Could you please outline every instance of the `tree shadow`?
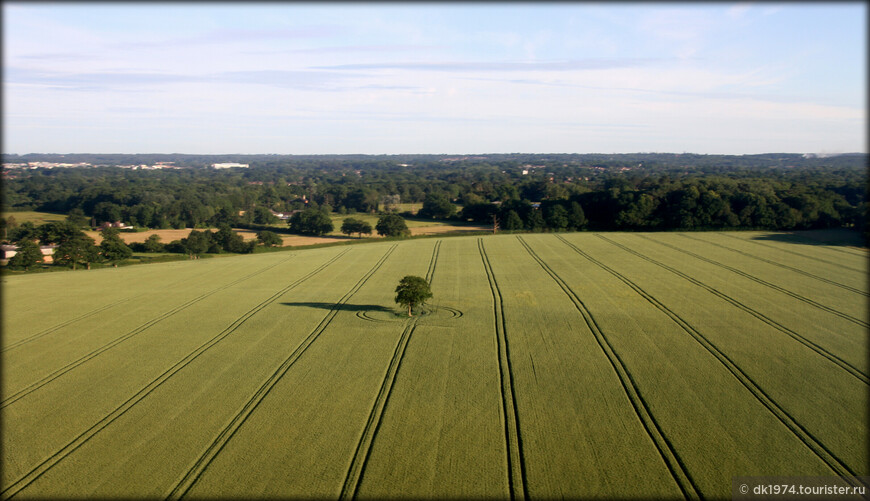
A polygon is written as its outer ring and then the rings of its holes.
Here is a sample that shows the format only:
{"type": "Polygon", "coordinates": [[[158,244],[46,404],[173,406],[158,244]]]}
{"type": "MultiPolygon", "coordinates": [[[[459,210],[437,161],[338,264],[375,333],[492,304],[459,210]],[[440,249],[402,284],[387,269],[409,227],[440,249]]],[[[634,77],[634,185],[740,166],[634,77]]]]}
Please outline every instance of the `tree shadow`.
{"type": "Polygon", "coordinates": [[[377,311],[393,313],[396,310],[381,305],[363,304],[340,304],[325,302],[283,302],[282,305],[293,307],[304,307],[328,310],[349,311],[355,312],[366,311],[377,311]]]}
{"type": "Polygon", "coordinates": [[[751,240],[764,241],[773,241],[794,244],[806,245],[835,246],[867,247],[867,243],[860,232],[846,229],[824,229],[822,230],[811,230],[771,233],[762,235],[753,236],[751,240]]]}

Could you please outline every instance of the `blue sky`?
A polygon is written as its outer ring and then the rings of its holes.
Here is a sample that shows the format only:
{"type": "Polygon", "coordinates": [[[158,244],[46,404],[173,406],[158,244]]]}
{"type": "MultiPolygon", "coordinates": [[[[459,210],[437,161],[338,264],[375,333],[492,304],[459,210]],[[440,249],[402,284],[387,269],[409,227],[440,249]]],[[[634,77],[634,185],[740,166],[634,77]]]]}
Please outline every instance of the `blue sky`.
{"type": "Polygon", "coordinates": [[[261,153],[300,154],[685,152],[717,154],[866,152],[867,7],[864,2],[844,3],[420,3],[75,3],[3,3],[3,145],[6,153],[261,153]]]}

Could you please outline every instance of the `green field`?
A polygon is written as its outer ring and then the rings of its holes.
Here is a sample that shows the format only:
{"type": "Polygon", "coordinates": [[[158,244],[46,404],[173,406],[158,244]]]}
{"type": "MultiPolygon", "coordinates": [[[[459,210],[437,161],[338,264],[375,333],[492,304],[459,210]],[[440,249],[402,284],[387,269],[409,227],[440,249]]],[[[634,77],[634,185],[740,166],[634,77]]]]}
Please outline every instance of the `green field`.
{"type": "Polygon", "coordinates": [[[30,211],[18,211],[16,212],[3,212],[1,217],[8,219],[13,217],[17,225],[26,222],[30,222],[37,226],[47,223],[66,220],[67,215],[53,213],[30,211]]]}
{"type": "Polygon", "coordinates": [[[728,498],[734,475],[870,475],[868,444],[868,255],[865,249],[789,235],[758,232],[708,233],[571,233],[432,238],[72,272],[3,277],[1,497],[65,497],[544,498],[728,498]],[[392,301],[397,282],[408,273],[429,278],[434,296],[425,315],[408,319],[392,301]]]}

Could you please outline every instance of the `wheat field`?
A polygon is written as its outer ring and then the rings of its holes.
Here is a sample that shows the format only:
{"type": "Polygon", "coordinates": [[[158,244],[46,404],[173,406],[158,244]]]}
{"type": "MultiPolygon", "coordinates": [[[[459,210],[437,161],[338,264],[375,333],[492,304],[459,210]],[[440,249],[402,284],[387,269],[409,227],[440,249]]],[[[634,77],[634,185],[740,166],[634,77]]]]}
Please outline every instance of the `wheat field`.
{"type": "Polygon", "coordinates": [[[2,498],[103,497],[508,498],[729,497],[732,477],[744,475],[870,475],[868,451],[868,298],[866,249],[819,243],[771,233],[590,233],[580,232],[408,240],[74,272],[3,277],[2,396],[2,498]],[[393,289],[405,274],[427,277],[434,293],[423,314],[409,319],[393,301],[393,289]]]}

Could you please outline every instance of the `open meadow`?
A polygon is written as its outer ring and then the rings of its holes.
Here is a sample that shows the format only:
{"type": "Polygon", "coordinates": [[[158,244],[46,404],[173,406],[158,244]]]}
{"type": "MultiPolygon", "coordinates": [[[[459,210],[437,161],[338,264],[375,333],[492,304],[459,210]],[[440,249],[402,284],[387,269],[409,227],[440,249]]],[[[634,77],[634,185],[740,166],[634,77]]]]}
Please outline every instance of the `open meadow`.
{"type": "Polygon", "coordinates": [[[759,232],[659,233],[579,233],[467,236],[394,241],[95,270],[3,277],[0,498],[90,497],[517,498],[730,498],[732,477],[749,475],[870,476],[867,249],[792,234],[759,232]],[[427,277],[435,294],[423,314],[409,319],[393,301],[396,284],[405,274],[427,277]]]}

